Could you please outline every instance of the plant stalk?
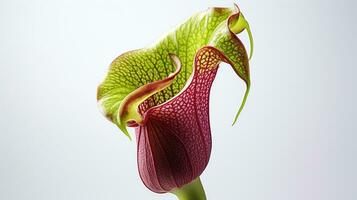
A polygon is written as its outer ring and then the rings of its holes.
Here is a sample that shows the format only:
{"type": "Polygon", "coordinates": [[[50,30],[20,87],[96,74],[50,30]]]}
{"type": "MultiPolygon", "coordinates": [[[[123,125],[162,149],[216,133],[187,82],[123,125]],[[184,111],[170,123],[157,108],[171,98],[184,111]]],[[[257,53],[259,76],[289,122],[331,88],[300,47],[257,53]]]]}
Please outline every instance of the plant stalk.
{"type": "Polygon", "coordinates": [[[179,200],[206,200],[206,197],[205,192],[199,177],[190,183],[180,188],[177,188],[170,192],[177,196],[179,200]]]}

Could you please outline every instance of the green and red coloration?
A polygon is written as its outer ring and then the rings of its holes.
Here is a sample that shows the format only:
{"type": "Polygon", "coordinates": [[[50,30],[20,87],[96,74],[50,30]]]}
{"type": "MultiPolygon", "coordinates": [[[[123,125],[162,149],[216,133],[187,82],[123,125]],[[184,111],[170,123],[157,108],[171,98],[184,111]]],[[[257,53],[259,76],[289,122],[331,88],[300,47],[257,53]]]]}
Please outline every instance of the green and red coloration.
{"type": "MultiPolygon", "coordinates": [[[[138,167],[140,176],[145,185],[151,190],[158,193],[171,192],[183,199],[192,198],[192,188],[200,188],[199,176],[208,164],[212,146],[210,129],[209,112],[209,98],[211,86],[215,78],[220,63],[225,62],[231,65],[237,75],[246,83],[247,88],[243,101],[235,118],[235,122],[245,103],[250,88],[249,65],[249,59],[244,46],[236,35],[246,29],[248,32],[251,43],[251,57],[253,44],[249,26],[239,9],[235,7],[234,9],[226,8],[211,8],[204,12],[196,14],[160,41],[156,45],[126,53],[115,59],[104,82],[98,88],[98,100],[107,118],[113,122],[130,138],[126,126],[135,127],[137,143],[138,167]]],[[[200,199],[206,199],[202,193],[200,199]]]]}

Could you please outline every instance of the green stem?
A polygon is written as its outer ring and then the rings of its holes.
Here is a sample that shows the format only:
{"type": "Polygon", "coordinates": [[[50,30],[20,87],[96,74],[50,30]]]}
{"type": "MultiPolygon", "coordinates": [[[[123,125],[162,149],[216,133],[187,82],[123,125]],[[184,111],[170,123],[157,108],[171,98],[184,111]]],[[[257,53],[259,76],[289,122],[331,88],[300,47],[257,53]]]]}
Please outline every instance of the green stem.
{"type": "Polygon", "coordinates": [[[177,188],[170,192],[177,196],[179,200],[206,200],[206,197],[205,192],[199,177],[190,183],[180,188],[177,188]]]}

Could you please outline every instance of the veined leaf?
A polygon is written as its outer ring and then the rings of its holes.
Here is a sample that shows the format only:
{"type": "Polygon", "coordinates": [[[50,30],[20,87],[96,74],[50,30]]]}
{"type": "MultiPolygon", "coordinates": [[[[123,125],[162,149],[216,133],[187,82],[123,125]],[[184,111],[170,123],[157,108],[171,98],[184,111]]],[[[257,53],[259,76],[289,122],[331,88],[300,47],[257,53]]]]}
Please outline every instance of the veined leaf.
{"type": "Polygon", "coordinates": [[[235,35],[246,29],[251,37],[249,26],[236,5],[234,8],[211,8],[195,15],[190,18],[154,45],[141,49],[128,52],[121,55],[114,60],[111,64],[107,76],[98,88],[97,98],[106,117],[117,125],[123,132],[129,136],[126,130],[126,124],[133,126],[141,123],[141,115],[150,108],[161,104],[167,101],[179,93],[186,84],[192,73],[194,64],[194,59],[197,52],[202,48],[206,46],[211,46],[221,51],[238,76],[246,82],[247,90],[243,102],[234,121],[235,122],[243,106],[249,90],[250,85],[249,70],[249,61],[246,50],[241,42],[235,35]],[[170,83],[161,87],[156,84],[157,88],[149,94],[143,88],[145,85],[167,79],[176,68],[171,55],[175,55],[179,60],[181,64],[181,71],[173,75],[170,79],[170,83]],[[129,97],[139,93],[144,94],[140,100],[129,97]]]}

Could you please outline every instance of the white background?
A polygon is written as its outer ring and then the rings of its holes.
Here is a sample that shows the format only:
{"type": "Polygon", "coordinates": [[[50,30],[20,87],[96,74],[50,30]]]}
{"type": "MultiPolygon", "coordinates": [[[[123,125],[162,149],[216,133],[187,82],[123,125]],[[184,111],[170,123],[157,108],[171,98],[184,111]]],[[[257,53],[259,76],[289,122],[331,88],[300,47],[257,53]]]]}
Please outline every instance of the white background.
{"type": "MultiPolygon", "coordinates": [[[[150,192],[142,183],[138,175],[136,165],[136,143],[130,141],[112,124],[99,113],[96,103],[96,88],[106,74],[108,65],[118,55],[126,51],[141,48],[153,42],[162,35],[193,14],[212,6],[232,6],[233,1],[160,1],[80,0],[31,0],[1,0],[0,8],[0,200],[73,200],[176,199],[170,194],[160,195],[150,192]]],[[[251,25],[255,40],[255,52],[251,65],[252,87],[247,104],[236,126],[230,126],[244,92],[242,81],[236,77],[230,67],[222,65],[213,87],[210,101],[213,142],[213,150],[210,162],[202,177],[209,200],[229,199],[258,200],[357,200],[356,183],[357,178],[356,117],[356,50],[357,46],[356,1],[306,0],[295,1],[281,0],[242,0],[237,2],[251,25]]]]}

